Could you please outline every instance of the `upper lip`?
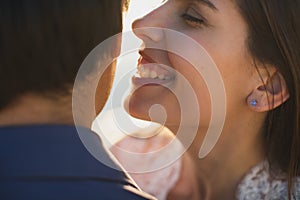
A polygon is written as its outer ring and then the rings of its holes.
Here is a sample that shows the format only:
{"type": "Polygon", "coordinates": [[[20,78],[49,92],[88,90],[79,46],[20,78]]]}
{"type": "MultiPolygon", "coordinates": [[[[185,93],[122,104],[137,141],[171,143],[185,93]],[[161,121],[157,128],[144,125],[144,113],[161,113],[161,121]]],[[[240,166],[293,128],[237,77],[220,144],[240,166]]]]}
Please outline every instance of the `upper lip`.
{"type": "Polygon", "coordinates": [[[145,59],[151,63],[158,63],[156,61],[152,59],[149,55],[148,56],[146,52],[145,54],[145,50],[141,50],[140,52],[139,50],[139,53],[143,59],[145,59]]]}
{"type": "MultiPolygon", "coordinates": [[[[168,64],[164,64],[164,62],[158,62],[153,59],[151,59],[153,58],[149,56],[149,52],[146,51],[148,50],[142,49],[144,50],[140,50],[139,53],[141,57],[139,61],[140,63],[141,59],[145,59],[148,63],[154,63],[159,64],[160,67],[172,73],[173,73],[172,70],[171,70],[167,67],[163,66],[165,65],[168,66],[172,66],[168,64]]],[[[149,50],[150,52],[152,51],[150,50],[149,50]]]]}

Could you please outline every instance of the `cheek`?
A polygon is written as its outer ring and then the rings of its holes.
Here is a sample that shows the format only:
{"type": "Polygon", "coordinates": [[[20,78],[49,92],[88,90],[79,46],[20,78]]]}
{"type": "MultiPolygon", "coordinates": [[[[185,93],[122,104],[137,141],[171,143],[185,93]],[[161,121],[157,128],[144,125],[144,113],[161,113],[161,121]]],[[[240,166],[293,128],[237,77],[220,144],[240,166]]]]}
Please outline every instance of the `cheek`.
{"type": "Polygon", "coordinates": [[[200,70],[196,69],[195,67],[185,60],[180,57],[174,55],[170,55],[169,58],[172,65],[179,75],[177,75],[177,81],[175,87],[177,94],[182,96],[183,101],[181,105],[186,105],[182,111],[192,113],[190,114],[191,120],[198,117],[195,115],[193,115],[198,106],[200,113],[200,126],[207,127],[210,121],[211,115],[211,104],[210,95],[205,79],[207,77],[203,77],[200,70]],[[194,101],[190,99],[196,99],[194,101]]]}
{"type": "Polygon", "coordinates": [[[247,97],[251,92],[253,88],[253,76],[255,73],[255,68],[251,64],[251,60],[250,56],[246,53],[244,48],[237,48],[237,49],[227,52],[224,50],[218,54],[214,55],[215,61],[222,76],[226,92],[227,98],[227,108],[236,107],[234,108],[245,106],[245,102],[247,97]]]}

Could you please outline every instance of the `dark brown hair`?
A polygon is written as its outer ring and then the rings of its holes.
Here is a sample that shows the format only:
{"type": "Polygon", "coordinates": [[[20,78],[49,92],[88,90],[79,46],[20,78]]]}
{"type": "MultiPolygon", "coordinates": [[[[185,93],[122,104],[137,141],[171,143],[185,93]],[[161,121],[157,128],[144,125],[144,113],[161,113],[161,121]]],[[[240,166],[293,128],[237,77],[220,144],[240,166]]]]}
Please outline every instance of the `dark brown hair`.
{"type": "Polygon", "coordinates": [[[30,92],[42,94],[51,92],[53,93],[64,94],[70,90],[78,70],[83,60],[92,49],[104,40],[113,35],[121,32],[121,0],[50,0],[46,1],[42,0],[0,0],[0,7],[0,78],[1,82],[0,87],[1,98],[0,99],[0,109],[5,107],[21,95],[30,92]]]}
{"type": "Polygon", "coordinates": [[[248,43],[249,49],[255,60],[261,63],[275,66],[285,79],[290,96],[289,100],[277,108],[269,111],[266,121],[266,131],[265,136],[267,156],[272,169],[279,169],[288,174],[289,199],[291,199],[293,178],[299,174],[300,146],[300,131],[299,127],[300,123],[300,19],[300,0],[237,0],[238,5],[245,20],[248,25],[249,32],[248,43]]]}

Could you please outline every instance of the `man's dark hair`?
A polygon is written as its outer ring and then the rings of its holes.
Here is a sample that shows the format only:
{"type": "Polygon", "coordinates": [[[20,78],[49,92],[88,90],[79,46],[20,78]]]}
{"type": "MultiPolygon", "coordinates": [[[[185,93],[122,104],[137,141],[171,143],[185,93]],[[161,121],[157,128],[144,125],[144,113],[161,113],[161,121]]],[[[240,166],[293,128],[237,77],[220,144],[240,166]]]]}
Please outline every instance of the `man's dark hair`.
{"type": "Polygon", "coordinates": [[[77,72],[83,60],[92,49],[107,38],[121,31],[121,0],[13,0],[0,0],[0,28],[0,81],[1,79],[0,90],[1,95],[0,102],[0,109],[7,106],[17,98],[22,95],[30,92],[42,94],[54,93],[63,95],[69,91],[74,81],[77,72]]]}

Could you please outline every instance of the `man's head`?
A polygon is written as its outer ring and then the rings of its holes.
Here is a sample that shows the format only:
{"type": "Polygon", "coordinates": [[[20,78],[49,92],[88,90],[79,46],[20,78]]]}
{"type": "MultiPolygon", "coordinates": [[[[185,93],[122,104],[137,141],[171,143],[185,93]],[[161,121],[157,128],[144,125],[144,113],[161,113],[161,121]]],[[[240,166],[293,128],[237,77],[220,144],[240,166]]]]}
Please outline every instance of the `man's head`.
{"type": "MultiPolygon", "coordinates": [[[[32,93],[40,95],[48,95],[55,97],[69,95],[78,70],[83,60],[92,49],[107,38],[121,31],[121,0],[53,0],[49,1],[33,0],[2,0],[0,3],[0,41],[1,45],[0,52],[0,90],[1,94],[0,105],[0,110],[8,106],[21,96],[28,93],[32,93]]],[[[107,80],[100,82],[110,87],[111,79],[110,73],[114,70],[107,70],[107,80]]],[[[101,89],[106,88],[101,85],[101,89]]],[[[106,90],[103,94],[108,94],[106,90]]]]}

